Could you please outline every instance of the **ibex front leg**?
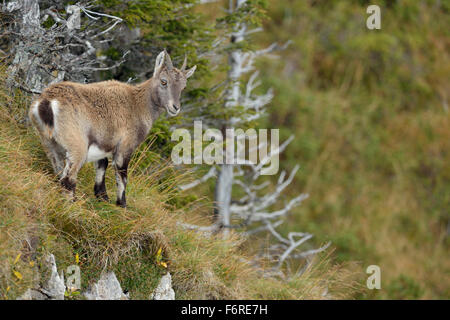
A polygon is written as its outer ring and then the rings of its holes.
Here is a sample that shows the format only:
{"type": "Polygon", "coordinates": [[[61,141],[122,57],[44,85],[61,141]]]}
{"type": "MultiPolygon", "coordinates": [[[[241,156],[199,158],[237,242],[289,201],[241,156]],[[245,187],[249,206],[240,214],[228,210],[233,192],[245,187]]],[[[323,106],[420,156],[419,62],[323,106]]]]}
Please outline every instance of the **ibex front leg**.
{"type": "Polygon", "coordinates": [[[95,178],[94,192],[96,197],[105,201],[109,201],[109,200],[106,189],[105,182],[105,176],[106,170],[108,166],[108,160],[109,159],[106,158],[99,160],[94,163],[96,177],[95,178]]]}
{"type": "Polygon", "coordinates": [[[117,153],[114,157],[114,163],[116,180],[117,188],[117,197],[116,204],[124,208],[126,207],[126,198],[125,194],[126,192],[127,178],[127,174],[128,166],[131,155],[127,153],[125,154],[117,153]]]}

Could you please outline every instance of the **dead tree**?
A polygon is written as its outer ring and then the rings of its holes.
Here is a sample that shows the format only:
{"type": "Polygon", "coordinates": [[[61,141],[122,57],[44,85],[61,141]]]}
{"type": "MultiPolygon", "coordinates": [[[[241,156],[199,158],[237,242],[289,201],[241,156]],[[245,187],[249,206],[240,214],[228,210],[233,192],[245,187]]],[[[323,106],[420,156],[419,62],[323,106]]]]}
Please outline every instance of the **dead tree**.
{"type": "MultiPolygon", "coordinates": [[[[309,195],[300,194],[280,205],[280,201],[283,197],[283,193],[292,182],[299,167],[297,165],[289,174],[284,170],[279,175],[276,185],[271,187],[270,181],[260,182],[264,166],[274,157],[278,156],[295,137],[292,136],[275,148],[270,147],[271,151],[259,159],[259,163],[245,162],[238,164],[227,164],[213,165],[205,175],[185,185],[180,186],[180,190],[188,190],[215,177],[215,223],[210,226],[202,226],[183,224],[184,227],[205,232],[216,232],[220,230],[226,233],[231,228],[245,228],[244,234],[249,235],[264,231],[269,232],[277,242],[261,251],[261,257],[265,257],[277,262],[274,268],[276,272],[281,272],[282,265],[289,258],[307,258],[327,248],[329,244],[316,249],[304,251],[298,251],[299,247],[312,237],[311,233],[291,232],[285,237],[275,230],[286,218],[293,208],[301,204],[309,195]],[[232,194],[236,193],[236,189],[240,189],[241,199],[232,199],[232,194]]],[[[245,12],[251,12],[249,6],[254,6],[246,0],[230,0],[227,11],[227,15],[235,15],[237,20],[231,26],[231,31],[226,34],[229,50],[224,50],[227,54],[229,69],[223,91],[224,102],[223,107],[229,110],[239,108],[239,112],[227,119],[221,119],[204,116],[197,117],[208,127],[220,128],[222,132],[229,128],[235,128],[244,127],[264,116],[266,108],[273,98],[273,93],[271,89],[263,94],[256,94],[255,90],[259,85],[258,72],[255,68],[255,62],[259,57],[270,54],[277,50],[283,49],[287,44],[281,46],[275,43],[264,49],[253,51],[239,45],[247,40],[251,35],[262,30],[259,26],[251,28],[244,20],[245,12]]],[[[260,151],[263,147],[267,151],[268,145],[259,144],[249,152],[256,152],[261,155],[260,151]]],[[[216,43],[225,43],[224,39],[219,39],[216,43]]]]}
{"type": "Polygon", "coordinates": [[[51,1],[25,0],[15,0],[2,5],[1,9],[3,18],[8,20],[1,36],[9,38],[9,54],[8,85],[33,93],[39,93],[49,84],[65,80],[70,80],[78,82],[87,82],[96,71],[111,69],[121,64],[124,58],[112,64],[106,57],[98,54],[98,49],[111,41],[110,34],[117,25],[122,22],[121,18],[95,11],[94,5],[86,1],[81,1],[62,9],[51,1]]]}

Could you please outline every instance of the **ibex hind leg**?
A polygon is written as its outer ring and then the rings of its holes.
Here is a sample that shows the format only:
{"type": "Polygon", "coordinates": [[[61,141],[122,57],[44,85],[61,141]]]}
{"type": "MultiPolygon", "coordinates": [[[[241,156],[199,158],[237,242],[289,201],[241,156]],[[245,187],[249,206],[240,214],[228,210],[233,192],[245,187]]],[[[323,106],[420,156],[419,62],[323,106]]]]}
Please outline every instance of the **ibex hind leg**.
{"type": "Polygon", "coordinates": [[[41,141],[45,151],[51,163],[54,173],[60,177],[62,176],[62,174],[64,167],[64,156],[65,152],[63,148],[53,139],[50,139],[46,137],[42,136],[41,137],[41,141]]]}
{"type": "Polygon", "coordinates": [[[84,163],[86,159],[87,151],[87,145],[84,144],[80,145],[73,145],[64,149],[69,150],[66,154],[66,162],[65,167],[62,174],[60,182],[63,187],[72,194],[73,199],[75,200],[75,193],[77,178],[78,173],[84,163]]]}

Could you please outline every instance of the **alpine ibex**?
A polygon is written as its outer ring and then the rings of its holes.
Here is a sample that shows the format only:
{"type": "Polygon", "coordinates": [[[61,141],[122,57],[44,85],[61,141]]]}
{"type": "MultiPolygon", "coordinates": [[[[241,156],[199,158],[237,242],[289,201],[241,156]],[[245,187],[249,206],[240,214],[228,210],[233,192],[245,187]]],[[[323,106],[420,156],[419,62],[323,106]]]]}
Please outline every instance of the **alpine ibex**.
{"type": "Polygon", "coordinates": [[[96,173],[94,191],[96,197],[108,201],[105,185],[105,172],[108,165],[108,157],[112,157],[117,182],[117,205],[126,207],[125,191],[127,180],[127,170],[130,159],[135,149],[144,141],[154,122],[165,109],[170,116],[176,116],[180,110],[180,96],[188,78],[193,75],[196,66],[186,71],[186,58],[181,69],[174,68],[170,57],[164,49],[157,57],[153,77],[145,82],[134,86],[116,81],[107,81],[89,84],[82,84],[70,82],[63,82],[51,85],[31,104],[29,116],[38,133],[55,172],[59,175],[62,186],[75,196],[77,175],[84,162],[94,162],[96,173]]]}

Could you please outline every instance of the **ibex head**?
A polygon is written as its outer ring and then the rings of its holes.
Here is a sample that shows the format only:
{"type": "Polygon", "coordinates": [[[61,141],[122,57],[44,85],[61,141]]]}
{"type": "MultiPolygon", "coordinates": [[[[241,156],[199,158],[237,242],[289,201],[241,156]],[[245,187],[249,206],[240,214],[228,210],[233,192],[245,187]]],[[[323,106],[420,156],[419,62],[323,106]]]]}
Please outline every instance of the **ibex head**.
{"type": "Polygon", "coordinates": [[[159,106],[165,108],[170,116],[176,116],[179,112],[181,108],[180,98],[182,90],[185,88],[187,79],[192,76],[196,69],[196,65],[189,70],[185,70],[187,61],[186,56],[183,65],[180,69],[175,68],[168,53],[164,50],[157,56],[153,78],[155,79],[157,100],[159,101],[159,106]]]}

